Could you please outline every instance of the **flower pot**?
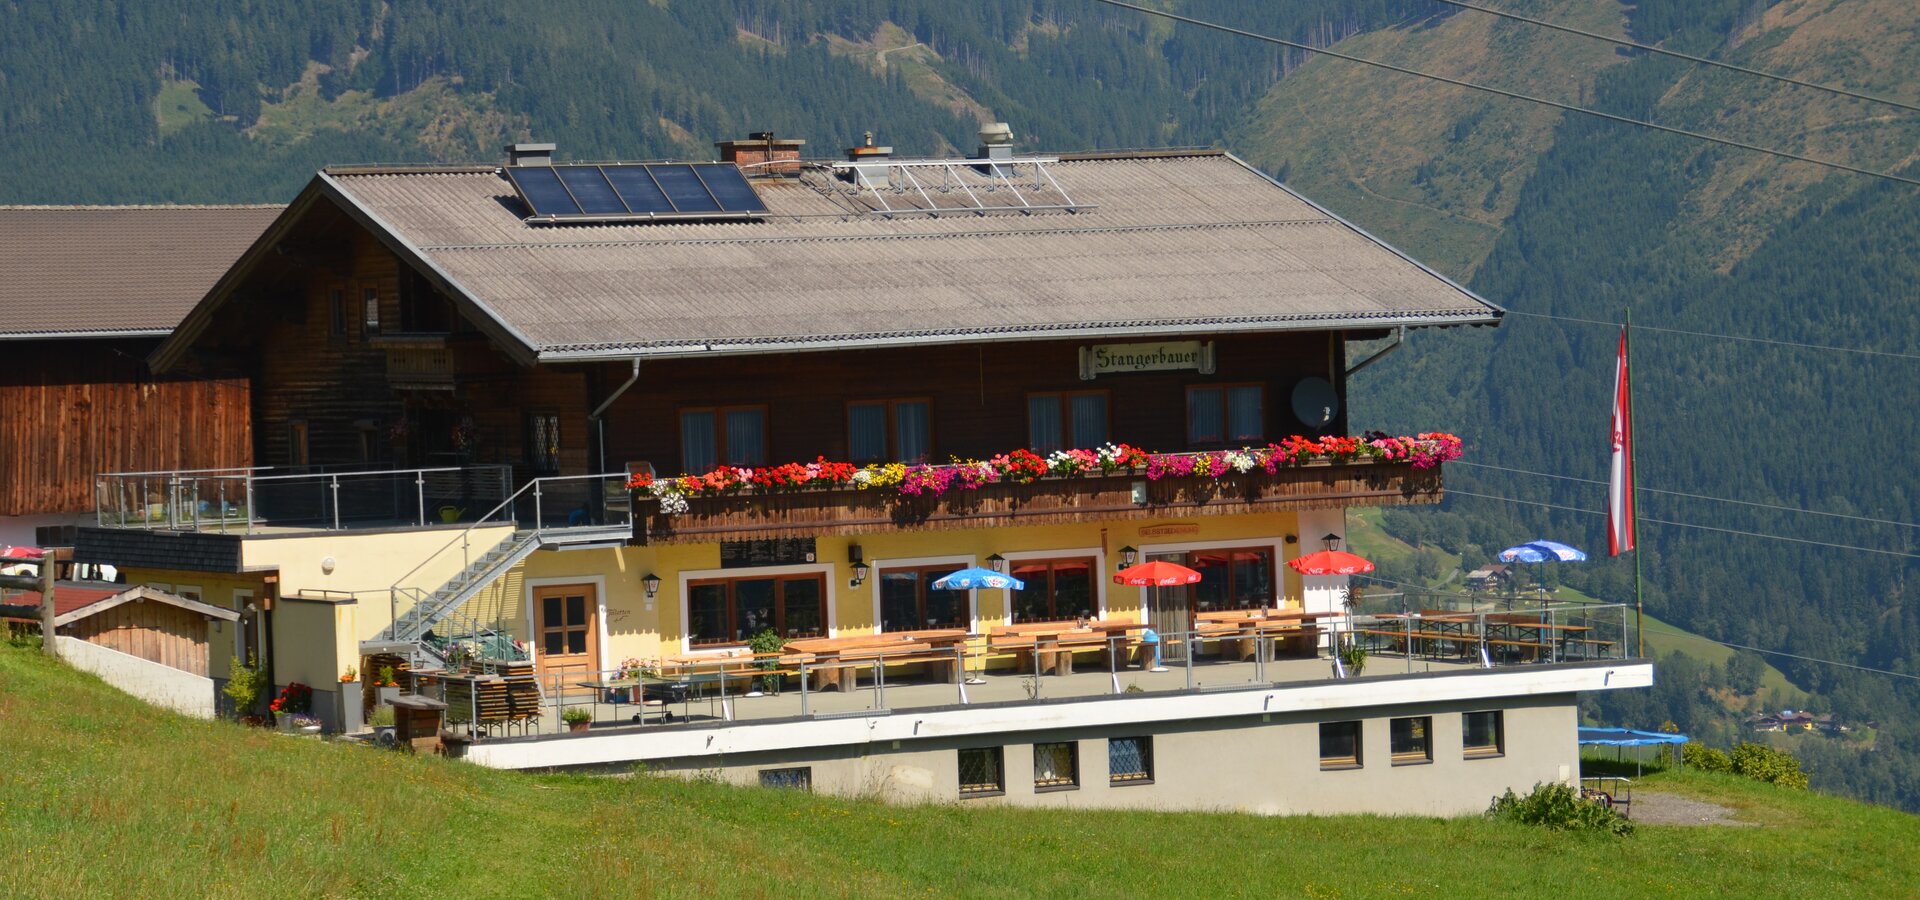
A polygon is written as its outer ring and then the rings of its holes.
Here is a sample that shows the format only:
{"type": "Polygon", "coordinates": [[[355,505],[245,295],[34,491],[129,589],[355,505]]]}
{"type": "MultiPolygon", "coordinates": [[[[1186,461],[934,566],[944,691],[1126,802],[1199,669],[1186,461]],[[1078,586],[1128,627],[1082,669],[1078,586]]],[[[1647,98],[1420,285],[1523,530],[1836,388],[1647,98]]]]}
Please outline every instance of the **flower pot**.
{"type": "Polygon", "coordinates": [[[589,721],[566,722],[570,732],[585,732],[589,730],[591,722],[589,721]]]}
{"type": "Polygon", "coordinates": [[[337,714],[336,718],[341,733],[357,733],[363,730],[365,725],[362,698],[359,684],[354,682],[342,682],[337,695],[337,714]]]}
{"type": "Polygon", "coordinates": [[[377,705],[389,705],[400,696],[400,688],[396,685],[391,686],[380,686],[376,688],[377,698],[377,705]]]}
{"type": "Polygon", "coordinates": [[[281,732],[290,733],[295,730],[293,715],[285,713],[273,713],[277,730],[281,732]]]}

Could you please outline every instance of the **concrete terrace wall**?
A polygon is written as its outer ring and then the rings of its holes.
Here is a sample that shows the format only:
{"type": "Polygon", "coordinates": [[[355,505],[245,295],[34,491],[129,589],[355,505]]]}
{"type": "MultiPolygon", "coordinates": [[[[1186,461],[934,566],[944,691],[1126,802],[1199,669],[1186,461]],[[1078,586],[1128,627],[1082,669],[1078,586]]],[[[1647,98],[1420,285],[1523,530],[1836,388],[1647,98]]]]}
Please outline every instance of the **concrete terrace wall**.
{"type": "Polygon", "coordinates": [[[109,684],[148,703],[198,718],[214,718],[216,696],[213,679],[199,676],[67,636],[58,636],[57,640],[60,657],[74,668],[97,675],[109,684]]]}

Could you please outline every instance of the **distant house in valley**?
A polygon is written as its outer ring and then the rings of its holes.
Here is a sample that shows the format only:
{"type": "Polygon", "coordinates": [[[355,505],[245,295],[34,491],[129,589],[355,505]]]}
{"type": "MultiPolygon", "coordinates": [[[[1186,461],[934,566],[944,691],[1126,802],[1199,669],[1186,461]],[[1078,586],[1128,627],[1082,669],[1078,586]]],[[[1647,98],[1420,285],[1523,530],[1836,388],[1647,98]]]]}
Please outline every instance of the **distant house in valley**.
{"type": "MultiPolygon", "coordinates": [[[[244,466],[250,462],[248,383],[244,380],[152,375],[144,359],[279,213],[279,206],[0,206],[0,405],[0,545],[72,546],[74,526],[93,519],[97,474],[112,471],[159,471],[244,466]]],[[[148,484],[143,503],[165,502],[166,485],[158,478],[148,484]]]]}
{"type": "Polygon", "coordinates": [[[1508,567],[1502,564],[1492,564],[1470,571],[1466,577],[1466,583],[1469,590],[1480,591],[1490,591],[1499,589],[1511,583],[1511,574],[1508,567]]]}

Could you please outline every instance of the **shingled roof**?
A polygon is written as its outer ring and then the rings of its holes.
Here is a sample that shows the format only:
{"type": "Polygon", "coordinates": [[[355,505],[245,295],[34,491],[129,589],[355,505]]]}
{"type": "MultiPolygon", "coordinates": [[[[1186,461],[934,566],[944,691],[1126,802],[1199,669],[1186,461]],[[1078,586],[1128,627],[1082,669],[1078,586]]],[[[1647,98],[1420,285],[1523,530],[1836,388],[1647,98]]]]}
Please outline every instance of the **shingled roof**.
{"type": "MultiPolygon", "coordinates": [[[[806,165],[799,177],[754,182],[770,213],[759,221],[534,225],[512,185],[499,169],[327,169],[307,190],[331,198],[449,292],[522,358],[552,360],[688,355],[1053,336],[1148,335],[1179,331],[1283,331],[1497,323],[1504,312],[1301,197],[1229,154],[1187,152],[1065,156],[1027,173],[1029,194],[1066,208],[1029,213],[883,214],[876,204],[890,195],[896,208],[920,203],[913,190],[862,194],[823,164],[806,165]]],[[[193,335],[185,328],[155,359],[175,359],[193,335]]],[[[221,299],[218,289],[194,316],[208,315],[221,299]]],[[[1004,191],[991,204],[1016,202],[1004,191]]]]}
{"type": "Polygon", "coordinates": [[[168,334],[279,214],[283,206],[0,206],[0,338],[158,336],[168,334]]]}

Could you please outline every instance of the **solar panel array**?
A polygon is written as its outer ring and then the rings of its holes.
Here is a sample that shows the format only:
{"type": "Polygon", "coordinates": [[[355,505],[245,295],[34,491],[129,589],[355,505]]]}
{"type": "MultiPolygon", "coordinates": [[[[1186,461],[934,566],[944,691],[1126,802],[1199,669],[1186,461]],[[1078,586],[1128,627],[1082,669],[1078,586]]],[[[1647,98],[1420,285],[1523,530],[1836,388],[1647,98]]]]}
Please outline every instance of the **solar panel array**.
{"type": "Polygon", "coordinates": [[[504,169],[536,221],[600,221],[736,219],[763,215],[767,208],[736,166],[728,163],[516,166],[504,169]]]}

